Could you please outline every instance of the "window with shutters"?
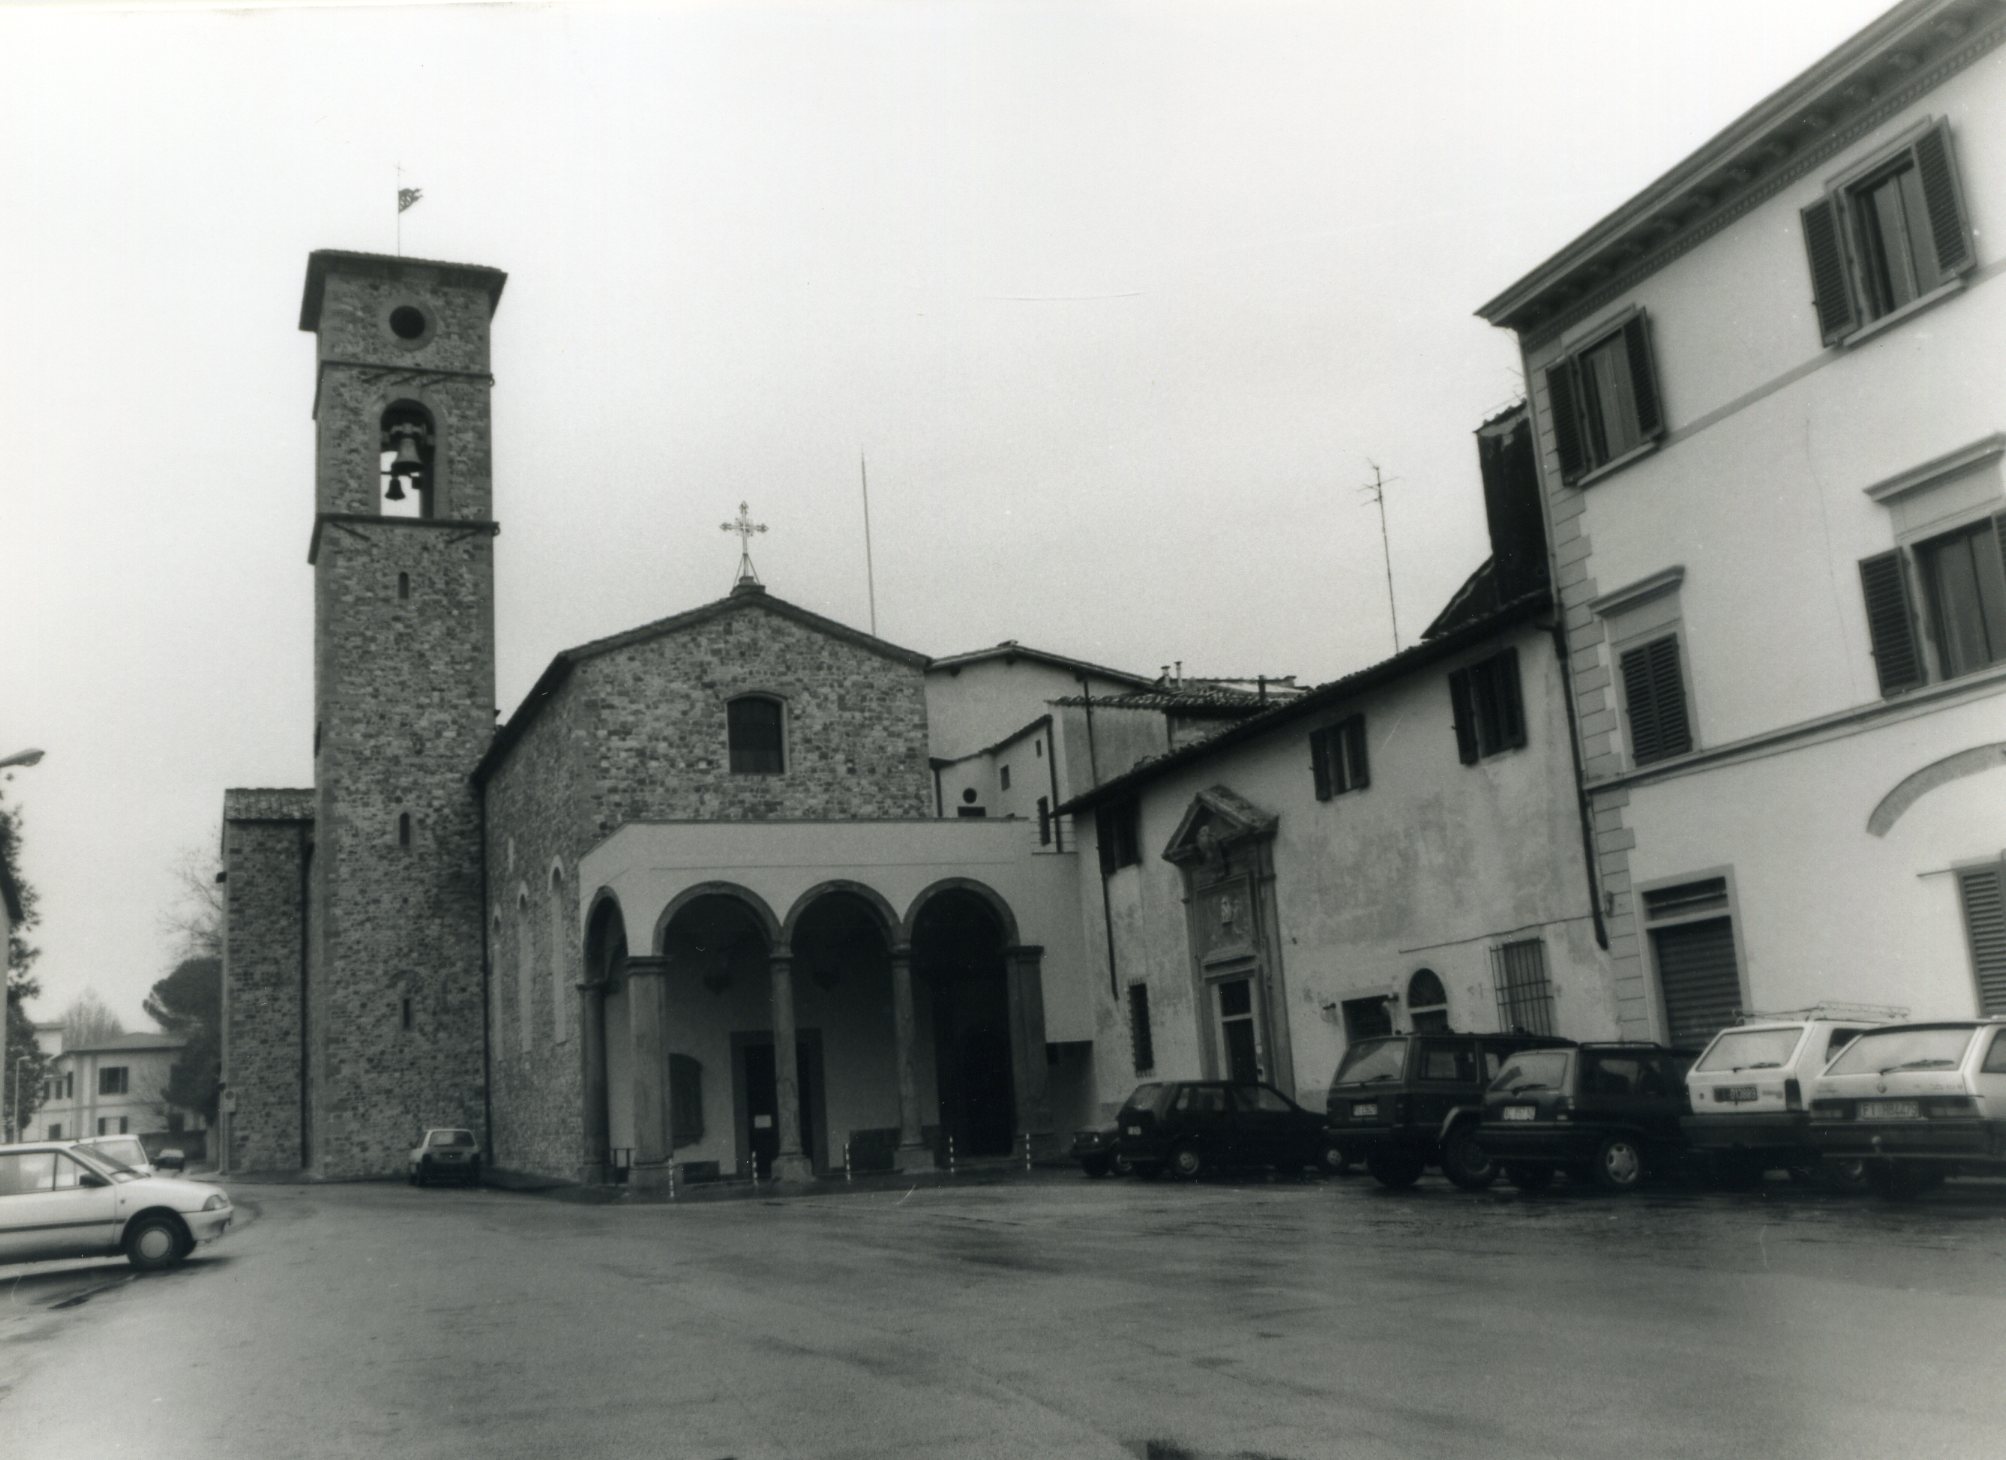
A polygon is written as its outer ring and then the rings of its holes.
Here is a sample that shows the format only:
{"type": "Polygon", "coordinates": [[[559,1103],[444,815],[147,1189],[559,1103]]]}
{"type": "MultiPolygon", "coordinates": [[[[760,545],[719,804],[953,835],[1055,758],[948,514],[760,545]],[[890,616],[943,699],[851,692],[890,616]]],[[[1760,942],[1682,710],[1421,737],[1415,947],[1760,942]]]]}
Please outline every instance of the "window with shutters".
{"type": "Polygon", "coordinates": [[[1889,696],[1935,681],[1950,679],[2006,662],[2006,513],[1972,522],[1861,561],[1859,567],[1870,642],[1881,694],[1889,696]]]}
{"type": "Polygon", "coordinates": [[[1128,1005],[1133,1069],[1135,1073],[1142,1074],[1154,1070],[1153,1041],[1150,1023],[1149,993],[1147,984],[1136,983],[1128,985],[1128,1005]]]}
{"type": "Polygon", "coordinates": [[[1314,731],[1310,735],[1313,778],[1317,799],[1327,800],[1336,795],[1364,789],[1369,783],[1364,718],[1362,713],[1314,731]]]}
{"type": "Polygon", "coordinates": [[[1965,929],[1975,978],[1979,1013],[1986,1015],[2006,1015],[2006,860],[1957,870],[1956,874],[1965,929]]]}
{"type": "Polygon", "coordinates": [[[1729,886],[1726,876],[1706,876],[1642,889],[1641,901],[1663,1014],[1667,1044],[1698,1049],[1731,1023],[1746,1004],[1740,975],[1729,886]]]}
{"type": "Polygon", "coordinates": [[[1095,812],[1096,828],[1101,869],[1104,876],[1140,862],[1140,807],[1138,798],[1129,797],[1098,807],[1095,812]]]}
{"type": "Polygon", "coordinates": [[[1693,748],[1678,635],[1674,632],[1618,652],[1624,718],[1628,728],[1632,763],[1639,766],[1684,753],[1693,748]]]}
{"type": "Polygon", "coordinates": [[[1652,449],[1665,429],[1647,318],[1642,310],[1633,310],[1550,366],[1545,372],[1553,433],[1564,482],[1576,484],[1652,449]]]}
{"type": "Polygon", "coordinates": [[[1455,733],[1460,758],[1465,765],[1527,744],[1516,649],[1508,650],[1452,672],[1449,678],[1455,733]]]}
{"type": "Polygon", "coordinates": [[[1947,122],[1926,122],[1893,145],[1832,183],[1823,197],[1802,210],[1803,231],[1820,334],[1825,344],[1842,343],[1876,324],[1955,289],[1974,264],[1975,254],[1947,122]]]}
{"type": "Polygon", "coordinates": [[[783,709],[780,700],[765,696],[745,696],[732,700],[727,706],[729,761],[730,772],[742,774],[779,774],[785,770],[783,709]]]}

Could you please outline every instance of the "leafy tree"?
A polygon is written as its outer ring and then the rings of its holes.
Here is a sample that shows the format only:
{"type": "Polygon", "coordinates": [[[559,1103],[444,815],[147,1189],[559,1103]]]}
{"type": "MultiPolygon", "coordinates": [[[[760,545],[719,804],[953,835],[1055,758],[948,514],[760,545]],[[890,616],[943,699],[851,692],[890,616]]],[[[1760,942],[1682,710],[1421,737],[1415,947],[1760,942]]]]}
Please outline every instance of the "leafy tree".
{"type": "Polygon", "coordinates": [[[144,1004],[144,1011],[163,1031],[189,1040],[169,1072],[163,1100],[169,1105],[199,1112],[212,1124],[216,1121],[220,1075],[222,970],[220,957],[209,955],[183,958],[167,977],[155,983],[144,1004]]]}
{"type": "Polygon", "coordinates": [[[0,1088],[0,1129],[10,1135],[20,1132],[41,1102],[44,1085],[53,1065],[36,1042],[32,1021],[25,1010],[26,1001],[40,996],[41,988],[29,971],[39,952],[26,938],[39,919],[36,890],[21,876],[19,858],[21,831],[19,811],[0,802],[0,855],[18,891],[22,917],[11,926],[6,953],[6,1052],[4,1088],[0,1088]],[[21,1109],[15,1109],[17,1089],[21,1109]]]}
{"type": "Polygon", "coordinates": [[[64,1028],[64,1046],[66,1050],[94,1045],[126,1033],[122,1021],[93,989],[87,988],[60,1015],[64,1028]]]}

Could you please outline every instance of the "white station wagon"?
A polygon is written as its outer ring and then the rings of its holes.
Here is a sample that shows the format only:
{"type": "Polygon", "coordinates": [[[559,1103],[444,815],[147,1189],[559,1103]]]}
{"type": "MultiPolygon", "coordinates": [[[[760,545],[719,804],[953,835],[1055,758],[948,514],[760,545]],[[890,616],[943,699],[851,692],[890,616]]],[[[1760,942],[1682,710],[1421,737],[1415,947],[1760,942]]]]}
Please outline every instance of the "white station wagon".
{"type": "Polygon", "coordinates": [[[1954,1174],[2006,1175],[2006,1019],[1981,1019],[1902,1024],[1866,1031],[1835,1059],[1815,1084],[1810,1108],[1813,1144],[1828,1158],[1862,1158],[1867,1182],[1879,1195],[1912,1197],[1954,1174]]]}
{"type": "Polygon", "coordinates": [[[74,1142],[48,1142],[0,1146],[0,1263],[121,1255],[142,1272],[175,1266],[199,1244],[222,1236],[235,1216],[228,1194],[212,1184],[159,1176],[143,1176],[119,1162],[74,1142]]]}

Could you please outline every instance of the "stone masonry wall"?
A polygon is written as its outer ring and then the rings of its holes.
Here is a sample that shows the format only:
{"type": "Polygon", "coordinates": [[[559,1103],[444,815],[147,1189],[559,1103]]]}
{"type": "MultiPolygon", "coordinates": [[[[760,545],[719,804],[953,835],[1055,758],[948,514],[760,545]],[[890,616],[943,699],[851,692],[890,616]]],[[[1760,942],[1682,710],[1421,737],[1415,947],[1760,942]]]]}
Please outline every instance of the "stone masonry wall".
{"type": "Polygon", "coordinates": [[[301,790],[233,790],[226,792],[224,828],[223,1076],[228,1088],[225,1123],[229,1147],[218,1154],[226,1170],[295,1170],[301,1166],[301,1000],[304,977],[304,873],[312,831],[313,792],[301,790]]]}

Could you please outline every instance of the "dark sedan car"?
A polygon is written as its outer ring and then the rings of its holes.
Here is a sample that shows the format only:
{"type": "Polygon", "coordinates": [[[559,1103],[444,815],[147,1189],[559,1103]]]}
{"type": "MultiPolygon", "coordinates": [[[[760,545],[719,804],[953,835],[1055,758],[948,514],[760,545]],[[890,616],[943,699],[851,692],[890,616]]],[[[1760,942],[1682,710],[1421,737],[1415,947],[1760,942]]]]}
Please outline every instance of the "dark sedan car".
{"type": "Polygon", "coordinates": [[[1326,1137],[1323,1118],[1302,1108],[1268,1085],[1219,1081],[1164,1081],[1138,1085],[1117,1116],[1117,1151],[1141,1176],[1166,1171],[1180,1179],[1190,1179],[1211,1168],[1271,1166],[1288,1172],[1312,1166],[1334,1172],[1342,1166],[1343,1153],[1326,1137]]]}

